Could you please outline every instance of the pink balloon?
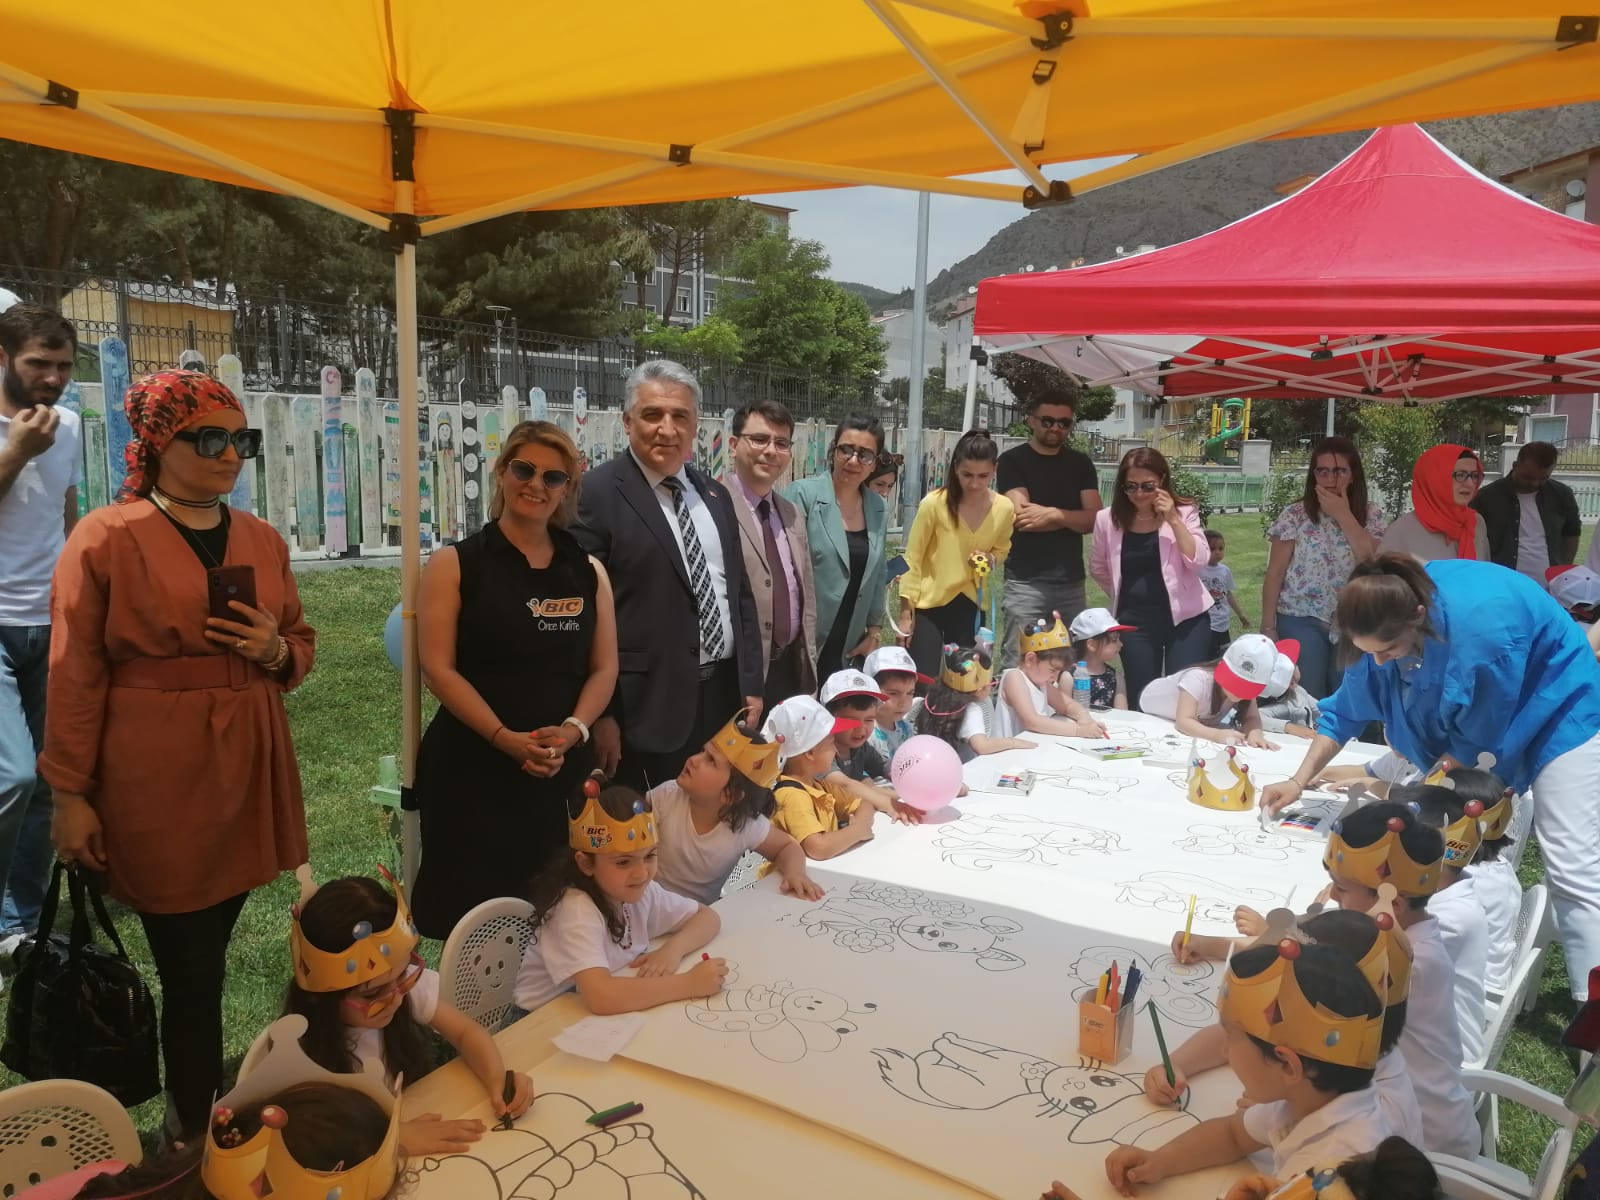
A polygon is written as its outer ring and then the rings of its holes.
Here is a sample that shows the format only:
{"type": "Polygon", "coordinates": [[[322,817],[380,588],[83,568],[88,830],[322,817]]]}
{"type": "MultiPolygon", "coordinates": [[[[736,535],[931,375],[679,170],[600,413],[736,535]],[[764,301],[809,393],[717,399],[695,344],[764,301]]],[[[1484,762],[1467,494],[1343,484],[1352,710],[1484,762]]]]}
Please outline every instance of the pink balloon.
{"type": "Polygon", "coordinates": [[[935,811],[948,805],[956,798],[963,781],[961,761],[955,749],[942,739],[931,735],[915,735],[902,744],[893,757],[890,772],[892,781],[902,802],[924,813],[935,811]]]}

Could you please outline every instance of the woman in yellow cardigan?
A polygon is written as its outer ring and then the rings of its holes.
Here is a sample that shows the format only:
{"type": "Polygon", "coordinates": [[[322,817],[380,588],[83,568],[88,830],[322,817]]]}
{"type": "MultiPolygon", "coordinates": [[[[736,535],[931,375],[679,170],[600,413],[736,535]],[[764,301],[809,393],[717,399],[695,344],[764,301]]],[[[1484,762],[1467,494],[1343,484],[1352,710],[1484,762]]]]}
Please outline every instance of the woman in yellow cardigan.
{"type": "Polygon", "coordinates": [[[985,430],[972,430],[963,435],[954,448],[944,487],[931,492],[921,502],[909,536],[905,557],[909,569],[900,579],[900,644],[908,646],[920,672],[937,678],[944,644],[972,645],[977,627],[981,624],[978,589],[981,568],[975,571],[974,556],[980,554],[988,560],[982,583],[985,593],[998,580],[1000,564],[1010,549],[1015,512],[1011,500],[991,490],[998,457],[998,446],[985,430]]]}

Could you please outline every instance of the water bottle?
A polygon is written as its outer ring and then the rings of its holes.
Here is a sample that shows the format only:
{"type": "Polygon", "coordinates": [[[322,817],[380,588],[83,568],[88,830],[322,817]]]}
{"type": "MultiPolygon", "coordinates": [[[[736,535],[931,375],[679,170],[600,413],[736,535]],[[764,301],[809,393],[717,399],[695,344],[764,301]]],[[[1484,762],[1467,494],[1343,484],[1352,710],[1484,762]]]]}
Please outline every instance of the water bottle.
{"type": "Polygon", "coordinates": [[[1086,710],[1090,708],[1091,686],[1091,677],[1085,661],[1079,661],[1076,665],[1073,675],[1073,699],[1086,710]]]}

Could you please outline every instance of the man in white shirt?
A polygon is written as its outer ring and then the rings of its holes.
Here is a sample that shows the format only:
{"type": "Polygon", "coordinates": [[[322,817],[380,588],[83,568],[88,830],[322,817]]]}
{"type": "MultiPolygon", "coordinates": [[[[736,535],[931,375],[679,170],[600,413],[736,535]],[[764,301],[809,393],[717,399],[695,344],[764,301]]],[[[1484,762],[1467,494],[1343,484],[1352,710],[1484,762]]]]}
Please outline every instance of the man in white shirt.
{"type": "Polygon", "coordinates": [[[1514,569],[1545,586],[1548,567],[1574,562],[1582,530],[1579,510],[1571,488],[1551,478],[1559,454],[1553,444],[1543,442],[1530,442],[1522,447],[1509,474],[1483,487],[1470,504],[1483,515],[1492,561],[1514,569]]]}
{"type": "Polygon", "coordinates": [[[49,872],[51,800],[48,787],[36,776],[35,763],[42,741],[50,635],[50,585],[54,567],[77,516],[77,491],[82,482],[81,427],[76,413],[55,406],[72,377],[77,341],[74,327],[55,312],[31,305],[14,305],[0,315],[0,888],[5,894],[0,947],[10,951],[35,928],[49,872]]]}

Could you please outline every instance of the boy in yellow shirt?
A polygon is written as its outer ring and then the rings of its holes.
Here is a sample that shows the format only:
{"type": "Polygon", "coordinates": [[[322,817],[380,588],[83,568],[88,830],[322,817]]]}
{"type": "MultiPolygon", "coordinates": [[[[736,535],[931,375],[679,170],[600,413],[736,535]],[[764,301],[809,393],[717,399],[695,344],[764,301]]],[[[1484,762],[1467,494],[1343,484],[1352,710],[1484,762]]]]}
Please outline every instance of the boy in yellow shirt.
{"type": "Polygon", "coordinates": [[[831,859],[873,836],[874,808],[843,788],[844,777],[833,770],[836,750],[833,735],[860,724],[855,721],[834,716],[818,701],[807,694],[785,699],[771,711],[762,732],[768,740],[779,742],[780,777],[773,789],[776,808],[771,822],[798,841],[810,859],[831,859]],[[841,827],[840,817],[849,818],[841,827]],[[834,772],[836,779],[824,778],[834,772]]]}

